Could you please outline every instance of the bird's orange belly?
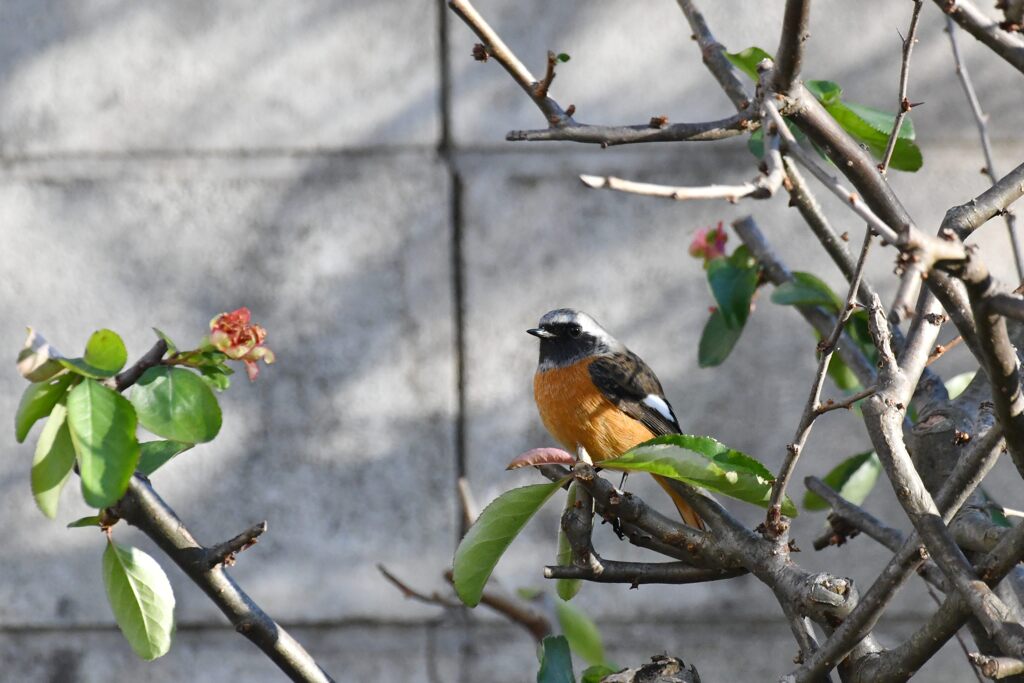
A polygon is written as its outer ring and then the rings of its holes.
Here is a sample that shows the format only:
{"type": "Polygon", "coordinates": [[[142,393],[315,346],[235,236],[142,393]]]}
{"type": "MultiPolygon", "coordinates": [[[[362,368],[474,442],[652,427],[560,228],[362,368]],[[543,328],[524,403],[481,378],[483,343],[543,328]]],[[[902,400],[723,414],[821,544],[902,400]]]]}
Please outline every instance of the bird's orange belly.
{"type": "Polygon", "coordinates": [[[556,368],[537,372],[534,379],[534,394],[542,421],[552,436],[574,453],[579,446],[584,447],[594,462],[617,456],[637,444],[653,438],[654,434],[640,422],[623,413],[594,386],[588,368],[593,359],[588,359],[564,368],[556,368]]]}

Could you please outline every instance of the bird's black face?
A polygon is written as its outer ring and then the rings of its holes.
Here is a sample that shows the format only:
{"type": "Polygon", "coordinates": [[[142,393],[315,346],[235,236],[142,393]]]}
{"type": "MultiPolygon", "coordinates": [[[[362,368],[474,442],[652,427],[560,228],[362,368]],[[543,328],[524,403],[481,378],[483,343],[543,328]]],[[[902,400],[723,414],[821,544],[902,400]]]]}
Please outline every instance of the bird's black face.
{"type": "Polygon", "coordinates": [[[566,366],[587,357],[609,351],[607,340],[581,325],[581,321],[573,319],[563,320],[542,320],[539,327],[527,330],[528,333],[540,339],[540,350],[539,361],[541,369],[566,366]]]}

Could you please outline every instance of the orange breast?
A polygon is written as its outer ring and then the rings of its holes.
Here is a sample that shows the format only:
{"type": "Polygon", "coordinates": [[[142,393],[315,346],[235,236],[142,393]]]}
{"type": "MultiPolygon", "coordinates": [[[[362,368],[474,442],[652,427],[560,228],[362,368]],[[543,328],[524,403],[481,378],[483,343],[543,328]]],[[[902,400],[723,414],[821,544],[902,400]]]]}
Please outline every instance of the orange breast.
{"type": "Polygon", "coordinates": [[[568,367],[537,371],[534,380],[534,395],[543,423],[553,437],[574,453],[581,444],[595,462],[616,456],[637,444],[653,438],[654,434],[641,423],[616,408],[593,384],[588,368],[593,359],[587,359],[568,367]]]}

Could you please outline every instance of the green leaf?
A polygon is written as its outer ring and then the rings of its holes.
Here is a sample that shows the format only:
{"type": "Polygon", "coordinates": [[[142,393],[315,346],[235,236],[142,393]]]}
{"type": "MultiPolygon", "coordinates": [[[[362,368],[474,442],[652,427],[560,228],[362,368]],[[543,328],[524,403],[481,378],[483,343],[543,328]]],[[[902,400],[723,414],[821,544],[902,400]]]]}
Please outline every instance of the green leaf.
{"type": "Polygon", "coordinates": [[[823,106],[827,107],[841,101],[842,89],[837,83],[825,80],[808,80],[804,82],[805,87],[816,97],[823,106]]]}
{"type": "Polygon", "coordinates": [[[569,54],[562,52],[564,53],[560,53],[556,56],[557,60],[563,63],[570,61],[571,58],[569,54]]]}
{"type": "MultiPolygon", "coordinates": [[[[895,115],[863,105],[841,100],[842,90],[836,83],[829,81],[808,81],[804,84],[819,100],[830,114],[844,130],[867,147],[878,160],[883,157],[895,120],[895,115]]],[[[921,151],[913,141],[915,137],[915,129],[909,116],[906,116],[899,132],[890,165],[894,169],[908,171],[918,171],[923,163],[921,151]]]]}
{"type": "Polygon", "coordinates": [[[171,441],[151,441],[140,444],[141,455],[136,470],[149,477],[159,468],[175,456],[193,447],[194,444],[171,441]]]}
{"type": "Polygon", "coordinates": [[[748,318],[753,295],[757,287],[758,273],[757,267],[744,264],[743,252],[738,251],[741,256],[734,261],[735,254],[728,259],[714,259],[708,263],[707,276],[712,292],[727,325],[733,328],[741,329],[748,318]],[[737,265],[738,261],[744,265],[737,265]]]}
{"type": "Polygon", "coordinates": [[[31,486],[35,502],[44,515],[52,519],[56,517],[60,494],[72,471],[75,459],[75,452],[66,420],[68,410],[62,402],[53,407],[38,440],[31,472],[31,486]]]}
{"type": "Polygon", "coordinates": [[[158,337],[166,343],[167,347],[168,353],[173,354],[178,352],[178,348],[168,335],[158,328],[154,327],[152,329],[158,337]]]}
{"type": "Polygon", "coordinates": [[[742,333],[742,327],[736,328],[729,326],[720,310],[715,309],[711,314],[703,330],[698,349],[698,363],[700,367],[704,368],[717,366],[724,362],[738,341],[742,333]]]}
{"type": "Polygon", "coordinates": [[[833,313],[837,313],[842,309],[844,302],[827,284],[811,273],[795,271],[793,275],[793,279],[775,288],[770,297],[772,302],[781,305],[806,306],[822,306],[833,313]]]}
{"type": "Polygon", "coordinates": [[[564,601],[555,601],[555,608],[556,617],[572,651],[589,664],[602,664],[605,660],[605,653],[600,633],[597,626],[590,617],[577,608],[564,601]]]}
{"type": "Polygon", "coordinates": [[[967,387],[976,375],[976,371],[972,371],[959,374],[951,378],[944,383],[950,400],[957,398],[967,387]]]}
{"type": "Polygon", "coordinates": [[[119,627],[133,649],[142,659],[153,660],[165,654],[170,648],[174,623],[173,613],[175,600],[171,586],[164,572],[154,559],[139,549],[109,541],[103,556],[103,577],[108,599],[119,627]]]}
{"type": "Polygon", "coordinates": [[[564,636],[548,636],[543,639],[540,648],[540,657],[541,665],[537,675],[537,683],[575,683],[571,657],[568,641],[564,636]]]}
{"type": "Polygon", "coordinates": [[[98,508],[110,507],[123,496],[140,456],[140,448],[135,434],[137,419],[131,404],[123,396],[93,380],[86,380],[71,390],[67,397],[68,423],[73,443],[78,457],[83,497],[88,505],[98,508]]]}
{"type": "Polygon", "coordinates": [[[62,365],[77,374],[96,379],[101,379],[114,376],[123,368],[127,360],[127,351],[123,342],[119,335],[108,329],[102,329],[93,333],[87,343],[83,358],[63,358],[59,360],[62,365]]]}
{"type": "Polygon", "coordinates": [[[132,390],[131,399],[142,425],[152,433],[170,440],[189,443],[201,443],[211,441],[220,430],[222,419],[221,411],[216,398],[209,386],[197,374],[182,368],[158,366],[146,371],[132,390]]]}
{"type": "Polygon", "coordinates": [[[71,374],[65,374],[50,380],[31,384],[23,392],[15,417],[15,435],[18,443],[23,443],[35,422],[50,414],[54,407],[64,396],[73,378],[71,374]]]}
{"type": "MultiPolygon", "coordinates": [[[[556,593],[562,600],[569,601],[581,590],[583,581],[578,579],[556,579],[556,593]]],[[[571,547],[564,531],[560,526],[558,534],[556,564],[562,566],[570,566],[573,561],[571,547]]],[[[565,510],[571,509],[575,505],[577,498],[577,485],[575,481],[570,484],[566,499],[565,510]]]]}
{"type": "Polygon", "coordinates": [[[67,528],[99,527],[101,522],[99,515],[93,515],[80,518],[68,524],[67,528]]]}
{"type": "MultiPolygon", "coordinates": [[[[730,448],[710,437],[689,435],[665,435],[636,446],[619,457],[602,461],[601,468],[623,471],[643,471],[684,482],[764,507],[768,507],[774,475],[761,463],[745,454],[730,448]]],[[[798,510],[788,497],[783,502],[782,513],[793,518],[798,510]]]]}
{"type": "Polygon", "coordinates": [[[736,67],[754,81],[758,81],[757,65],[764,59],[773,59],[771,55],[764,50],[756,46],[752,46],[737,53],[724,53],[727,59],[736,67]]]}
{"type": "Polygon", "coordinates": [[[599,664],[587,668],[582,672],[581,679],[581,683],[600,683],[605,677],[620,671],[605,664],[599,664]]]}
{"type": "MultiPolygon", "coordinates": [[[[857,505],[861,504],[866,498],[875,484],[881,470],[881,464],[874,451],[867,451],[848,458],[831,470],[823,479],[824,483],[837,492],[845,499],[857,505]]],[[[805,509],[811,511],[829,510],[831,506],[822,498],[812,491],[806,491],[802,504],[805,509]]]]}
{"type": "Polygon", "coordinates": [[[560,487],[560,482],[545,484],[536,484],[513,489],[502,494],[485,508],[459,544],[453,560],[453,583],[460,600],[469,607],[474,607],[479,603],[484,587],[499,559],[528,521],[560,487]]]}
{"type": "Polygon", "coordinates": [[[229,375],[233,373],[230,369],[219,365],[205,365],[198,368],[201,374],[202,379],[213,389],[221,392],[227,390],[230,385],[230,380],[229,375]]]}

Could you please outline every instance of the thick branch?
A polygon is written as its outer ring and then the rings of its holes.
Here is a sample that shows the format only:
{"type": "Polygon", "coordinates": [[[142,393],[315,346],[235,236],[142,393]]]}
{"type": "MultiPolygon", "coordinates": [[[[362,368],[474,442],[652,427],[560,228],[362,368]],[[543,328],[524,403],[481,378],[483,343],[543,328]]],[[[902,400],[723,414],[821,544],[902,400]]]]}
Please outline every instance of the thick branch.
{"type": "Polygon", "coordinates": [[[579,579],[602,583],[624,583],[636,586],[643,584],[682,584],[699,583],[733,578],[748,573],[744,568],[726,570],[697,567],[681,562],[653,563],[627,562],[602,560],[602,569],[599,573],[589,567],[571,566],[545,566],[544,577],[550,579],[579,579]]]}

